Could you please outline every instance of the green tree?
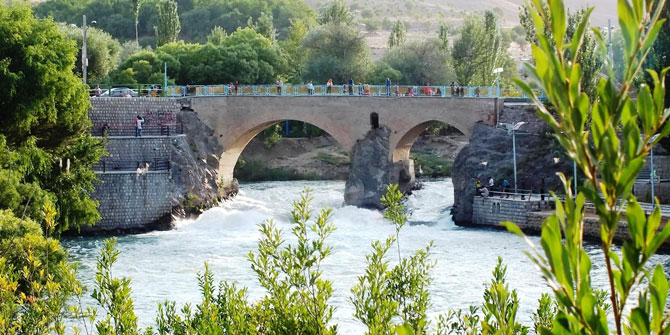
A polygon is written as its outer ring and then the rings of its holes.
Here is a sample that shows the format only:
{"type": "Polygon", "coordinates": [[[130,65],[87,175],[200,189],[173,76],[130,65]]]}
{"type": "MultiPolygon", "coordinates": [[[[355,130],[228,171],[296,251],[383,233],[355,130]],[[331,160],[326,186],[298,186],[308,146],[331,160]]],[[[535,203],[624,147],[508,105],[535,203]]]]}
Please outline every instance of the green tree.
{"type": "Polygon", "coordinates": [[[392,68],[398,71],[402,74],[402,82],[407,84],[416,85],[424,85],[428,83],[435,85],[445,85],[454,79],[454,74],[450,64],[450,56],[447,50],[442,48],[442,42],[435,38],[430,39],[416,40],[408,42],[398,47],[389,50],[384,56],[383,61],[392,68]]]}
{"type": "Polygon", "coordinates": [[[337,25],[353,25],[354,18],[345,2],[341,0],[334,0],[329,4],[324,7],[321,11],[318,18],[318,22],[322,25],[329,24],[329,23],[337,25]]]}
{"type": "MultiPolygon", "coordinates": [[[[94,27],[87,27],[87,44],[88,66],[87,70],[90,82],[94,83],[102,81],[112,70],[116,69],[119,64],[119,55],[121,51],[121,44],[109,34],[101,30],[94,27]]],[[[58,24],[59,29],[67,38],[76,41],[78,52],[74,69],[76,73],[81,74],[81,63],[82,33],[80,28],[70,26],[63,24],[58,24]]]]}
{"type": "Polygon", "coordinates": [[[303,50],[301,42],[308,30],[308,26],[304,20],[292,20],[288,38],[280,43],[281,49],[286,60],[286,73],[288,82],[297,83],[302,82],[302,75],[305,61],[307,57],[305,50],[303,50]]]}
{"type": "MultiPolygon", "coordinates": [[[[460,34],[454,42],[452,50],[452,55],[455,71],[460,85],[493,85],[495,76],[492,72],[496,68],[503,67],[508,62],[510,58],[506,51],[509,45],[504,43],[503,39],[498,26],[499,24],[495,15],[490,11],[486,11],[484,17],[476,15],[468,16],[460,30],[460,34]]],[[[506,72],[512,70],[507,67],[506,72]]]]}
{"type": "MultiPolygon", "coordinates": [[[[571,181],[561,174],[566,196],[564,201],[556,200],[556,213],[543,222],[540,249],[530,242],[532,249],[528,254],[552,289],[558,303],[557,312],[550,329],[541,327],[541,334],[609,334],[612,323],[616,334],[665,334],[670,327],[666,309],[668,293],[668,281],[662,265],[649,266],[648,262],[670,235],[670,225],[661,226],[661,213],[658,205],[647,215],[632,194],[633,185],[651,148],[670,133],[670,111],[664,108],[666,89],[664,84],[668,68],[659,73],[649,70],[654,85],[641,85],[635,101],[631,96],[630,91],[664,22],[658,21],[664,1],[618,0],[619,20],[624,38],[624,73],[622,83],[618,86],[613,75],[600,78],[596,97],[591,99],[580,82],[583,70],[578,59],[585,41],[591,9],[586,10],[571,39],[565,42],[568,26],[564,3],[558,0],[545,7],[538,0],[529,8],[539,44],[533,46],[534,65],[527,65],[532,80],[539,85],[553,108],[549,109],[525,82],[517,80],[517,84],[533,99],[538,108],[538,115],[553,129],[553,134],[586,177],[577,194],[572,194],[571,181]],[[590,256],[584,250],[583,237],[586,200],[592,203],[599,221],[602,253],[606,270],[611,313],[598,304],[599,295],[592,285],[590,256]],[[612,248],[615,233],[621,220],[626,220],[629,236],[620,251],[612,248]],[[544,35],[544,27],[549,27],[551,33],[544,35]]],[[[518,226],[506,222],[508,230],[523,236],[518,226]]],[[[604,41],[600,40],[601,50],[605,50],[604,41]]]]}
{"type": "Polygon", "coordinates": [[[330,77],[337,83],[344,82],[350,78],[360,80],[366,78],[370,67],[369,48],[364,38],[355,27],[349,25],[333,23],[327,23],[310,30],[303,40],[303,45],[307,52],[307,59],[305,63],[304,79],[319,82],[326,82],[330,77]]]}
{"type": "Polygon", "coordinates": [[[439,28],[437,32],[438,34],[438,38],[442,43],[441,42],[441,47],[445,50],[449,50],[449,27],[446,23],[441,23],[439,28]]]}
{"type": "MultiPolygon", "coordinates": [[[[97,202],[91,200],[89,195],[96,179],[90,167],[103,155],[102,143],[85,134],[90,124],[87,113],[90,105],[87,90],[73,71],[76,52],[75,43],[65,38],[52,21],[35,19],[28,7],[19,5],[11,7],[0,6],[0,35],[5,37],[0,45],[0,69],[3,79],[0,83],[0,107],[3,111],[3,116],[0,120],[0,133],[6,141],[5,148],[18,154],[5,156],[9,159],[2,162],[2,168],[9,168],[21,174],[21,184],[38,185],[40,189],[50,193],[57,210],[55,233],[85,224],[93,224],[100,218],[97,208],[97,202]]],[[[30,196],[22,201],[30,201],[30,196]]]]}
{"type": "Polygon", "coordinates": [[[251,24],[248,24],[248,26],[253,28],[256,32],[266,37],[274,42],[277,36],[277,32],[274,26],[273,22],[273,18],[271,14],[264,11],[257,20],[251,24]]]}
{"type": "MultiPolygon", "coordinates": [[[[666,1],[665,6],[662,11],[661,16],[665,21],[654,44],[653,48],[649,55],[648,60],[645,64],[645,67],[654,69],[658,72],[665,68],[670,66],[670,3],[666,1]]],[[[665,100],[665,106],[670,108],[670,94],[667,94],[665,100]]],[[[665,83],[666,87],[670,87],[670,78],[666,78],[665,83]]],[[[653,83],[653,78],[647,77],[647,83],[653,83]]]]}
{"type": "Polygon", "coordinates": [[[407,221],[406,210],[403,204],[404,194],[398,190],[398,185],[389,185],[386,193],[381,199],[386,208],[384,212],[384,218],[392,222],[396,229],[395,235],[389,236],[384,242],[376,241],[372,243],[373,253],[366,255],[367,267],[364,275],[358,277],[358,282],[352,289],[352,295],[351,301],[355,309],[354,316],[369,328],[366,334],[375,335],[393,334],[400,328],[410,329],[412,334],[424,334],[428,328],[429,322],[426,315],[426,311],[431,302],[427,288],[433,280],[429,273],[436,263],[429,260],[432,241],[423,249],[416,250],[412,257],[401,257],[399,234],[407,221]],[[390,268],[386,255],[395,242],[398,255],[398,264],[390,268]]]}
{"type": "Polygon", "coordinates": [[[216,45],[222,45],[224,41],[227,36],[227,34],[225,30],[219,26],[215,26],[210,33],[207,38],[207,42],[216,45]]]}
{"type": "Polygon", "coordinates": [[[157,5],[158,7],[158,24],[155,29],[156,31],[156,41],[158,46],[168,43],[176,41],[180,31],[181,31],[181,26],[179,18],[177,1],[171,0],[160,0],[157,5]]]}
{"type": "Polygon", "coordinates": [[[133,4],[134,23],[135,25],[135,40],[137,45],[139,45],[139,35],[138,31],[139,17],[141,7],[145,0],[132,0],[133,4]]]}
{"type": "Polygon", "coordinates": [[[403,74],[398,70],[393,68],[389,64],[382,60],[377,62],[372,70],[368,79],[370,84],[384,85],[387,77],[394,83],[400,83],[403,79],[403,74]]]}
{"type": "Polygon", "coordinates": [[[31,334],[59,334],[64,332],[64,317],[67,313],[69,300],[82,290],[80,284],[77,280],[75,268],[68,263],[66,252],[57,240],[49,237],[55,226],[54,218],[56,213],[52,205],[44,206],[45,216],[46,238],[40,224],[29,219],[25,220],[15,217],[11,211],[0,209],[0,333],[8,335],[31,334]]]}
{"type": "Polygon", "coordinates": [[[405,42],[405,27],[403,23],[399,20],[397,20],[395,24],[394,24],[389,37],[388,43],[388,47],[391,48],[401,45],[405,42]]]}
{"type": "MultiPolygon", "coordinates": [[[[587,33],[583,35],[584,41],[581,45],[578,61],[582,68],[581,84],[591,99],[594,99],[597,95],[597,87],[598,79],[603,67],[605,57],[600,52],[597,40],[594,34],[587,33]]],[[[526,33],[526,40],[533,45],[538,45],[539,42],[531,13],[528,6],[522,6],[519,13],[520,22],[526,33]]],[[[571,13],[572,12],[568,12],[566,33],[563,37],[563,42],[567,44],[573,37],[577,30],[580,23],[586,15],[586,10],[582,9],[571,13]]],[[[548,38],[547,42],[552,44],[556,43],[546,25],[542,29],[544,36],[548,38]]],[[[565,49],[566,58],[571,58],[570,53],[573,52],[569,49],[565,49]]],[[[547,9],[549,5],[543,0],[540,3],[543,8],[547,9]]]]}

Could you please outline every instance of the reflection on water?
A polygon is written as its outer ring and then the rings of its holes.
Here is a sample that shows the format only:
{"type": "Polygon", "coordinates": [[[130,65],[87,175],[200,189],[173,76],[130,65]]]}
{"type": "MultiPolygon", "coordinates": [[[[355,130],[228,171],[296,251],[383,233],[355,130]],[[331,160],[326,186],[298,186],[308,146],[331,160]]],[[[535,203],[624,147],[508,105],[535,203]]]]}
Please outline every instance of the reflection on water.
{"type": "MultiPolygon", "coordinates": [[[[329,240],[333,248],[332,255],[323,263],[323,272],[333,283],[334,292],[331,303],[337,306],[333,320],[344,334],[363,333],[364,327],[353,318],[353,309],[349,301],[351,287],[355,284],[356,276],[363,273],[365,265],[365,253],[370,251],[370,243],[394,233],[394,227],[383,219],[380,212],[342,206],[344,183],[335,181],[293,181],[243,184],[239,195],[234,199],[206,212],[197,219],[179,221],[176,230],[121,237],[118,246],[121,254],[114,270],[114,276],[131,276],[135,308],[142,326],[153,325],[157,303],[170,299],[180,304],[200,301],[195,273],[202,270],[204,262],[208,262],[217,280],[235,281],[248,288],[251,299],[258,299],[264,293],[259,286],[247,260],[248,253],[255,249],[259,235],[256,224],[273,217],[279,227],[288,233],[291,204],[306,186],[312,190],[314,210],[327,206],[334,209],[332,219],[337,228],[329,240]]],[[[488,281],[498,256],[502,256],[507,265],[510,288],[517,288],[522,305],[520,311],[523,323],[530,324],[530,315],[537,305],[536,300],[547,288],[532,264],[522,253],[527,249],[525,242],[517,236],[501,231],[462,228],[454,225],[449,215],[449,208],[453,203],[453,186],[450,179],[424,182],[424,188],[409,197],[407,204],[411,211],[410,222],[400,233],[402,253],[406,255],[433,240],[432,258],[438,262],[432,273],[434,278],[431,288],[432,307],[428,310],[432,315],[481,303],[484,283],[488,281]]],[[[98,238],[79,238],[63,241],[74,260],[80,263],[79,277],[91,289],[95,270],[95,259],[104,241],[98,238]]],[[[591,246],[589,252],[593,256],[595,283],[605,285],[605,274],[598,248],[591,246]]],[[[667,261],[668,256],[659,256],[656,261],[667,261]]]]}

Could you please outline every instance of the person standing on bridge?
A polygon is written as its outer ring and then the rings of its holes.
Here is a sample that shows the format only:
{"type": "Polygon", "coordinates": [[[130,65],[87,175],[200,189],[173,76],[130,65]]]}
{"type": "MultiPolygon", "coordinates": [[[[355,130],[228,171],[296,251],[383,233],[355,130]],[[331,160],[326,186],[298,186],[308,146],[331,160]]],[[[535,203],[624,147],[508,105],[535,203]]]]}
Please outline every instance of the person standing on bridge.
{"type": "Polygon", "coordinates": [[[390,78],[386,78],[386,83],[385,81],[386,87],[387,96],[391,96],[391,83],[392,85],[390,78]]]}
{"type": "Polygon", "coordinates": [[[313,81],[309,81],[307,86],[308,90],[308,95],[314,95],[314,86],[312,82],[313,81]]]}
{"type": "Polygon", "coordinates": [[[282,95],[283,87],[283,83],[281,79],[282,78],[278,78],[277,83],[276,81],[277,87],[277,91],[278,95],[282,95]]]}
{"type": "Polygon", "coordinates": [[[353,95],[353,90],[354,82],[353,78],[350,78],[348,82],[349,95],[353,95]]]}
{"type": "Polygon", "coordinates": [[[333,85],[333,81],[332,79],[328,79],[326,86],[327,86],[327,94],[331,94],[333,85]]]}

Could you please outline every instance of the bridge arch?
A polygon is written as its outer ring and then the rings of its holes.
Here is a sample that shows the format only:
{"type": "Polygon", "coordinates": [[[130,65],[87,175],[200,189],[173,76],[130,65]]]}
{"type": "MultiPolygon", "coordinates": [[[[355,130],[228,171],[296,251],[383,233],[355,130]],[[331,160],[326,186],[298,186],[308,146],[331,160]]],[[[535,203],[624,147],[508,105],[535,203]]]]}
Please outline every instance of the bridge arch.
{"type": "Polygon", "coordinates": [[[265,120],[260,119],[244,127],[240,127],[229,136],[225,136],[229,141],[223,140],[224,150],[219,161],[219,172],[220,180],[226,185],[234,179],[234,169],[242,153],[251,140],[263,131],[275,124],[287,121],[298,121],[313,125],[319,128],[330,136],[333,137],[340,147],[349,152],[353,144],[348,137],[344,137],[331,125],[312,118],[289,117],[285,118],[269,118],[265,120]]]}
{"type": "Polygon", "coordinates": [[[244,148],[254,136],[274,123],[286,120],[296,120],[312,124],[331,135],[345,151],[350,152],[357,141],[364,138],[376,123],[380,126],[386,126],[392,131],[389,145],[391,160],[412,163],[408,159],[412,143],[421,133],[430,121],[440,121],[454,126],[467,136],[472,134],[476,122],[487,122],[494,125],[498,110],[502,105],[497,98],[376,97],[358,96],[354,97],[332,95],[315,97],[309,96],[208,96],[189,98],[189,108],[197,114],[199,119],[211,128],[223,151],[219,164],[219,179],[227,186],[233,181],[233,170],[239,156],[244,148]]]}
{"type": "Polygon", "coordinates": [[[447,124],[455,128],[465,135],[468,128],[458,124],[452,120],[441,119],[430,119],[417,123],[413,126],[409,126],[403,130],[398,132],[396,136],[396,140],[391,142],[392,154],[392,160],[396,162],[410,161],[410,152],[413,145],[417,139],[432,123],[437,122],[447,124]]]}

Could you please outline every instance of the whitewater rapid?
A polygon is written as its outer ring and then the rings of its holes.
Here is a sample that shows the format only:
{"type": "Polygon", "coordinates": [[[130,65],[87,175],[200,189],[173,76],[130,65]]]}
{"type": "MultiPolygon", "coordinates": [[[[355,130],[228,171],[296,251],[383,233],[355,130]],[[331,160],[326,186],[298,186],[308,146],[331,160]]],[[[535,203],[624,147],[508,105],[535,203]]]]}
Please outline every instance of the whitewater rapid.
{"type": "MultiPolygon", "coordinates": [[[[217,280],[235,281],[241,286],[248,288],[250,298],[256,300],[264,294],[256,279],[247,258],[250,251],[255,251],[260,236],[256,224],[272,217],[284,231],[287,241],[291,243],[289,217],[292,204],[306,187],[310,188],[314,199],[312,206],[315,212],[325,205],[333,209],[332,221],[337,229],[328,240],[332,248],[332,254],[322,265],[324,276],[333,282],[334,293],[330,301],[336,308],[332,322],[338,325],[342,334],[363,334],[364,328],[353,316],[350,290],[365,267],[365,254],[370,251],[371,242],[394,234],[394,226],[384,220],[380,212],[343,206],[344,183],[337,181],[288,181],[243,184],[237,197],[202,214],[197,220],[180,220],[174,230],[119,237],[118,249],[122,252],[114,269],[114,276],[132,276],[132,295],[141,327],[153,325],[158,303],[172,299],[180,305],[201,301],[195,275],[208,263],[217,280]]],[[[450,179],[425,181],[424,188],[410,196],[407,202],[410,224],[400,232],[401,252],[407,255],[433,241],[432,258],[437,264],[432,272],[433,282],[430,288],[432,305],[429,310],[431,318],[450,309],[463,309],[474,304],[481,304],[484,284],[489,281],[498,256],[502,256],[508,267],[508,280],[511,289],[517,289],[521,301],[520,314],[522,322],[530,326],[530,315],[537,306],[537,298],[548,289],[532,264],[522,252],[529,249],[521,238],[503,231],[462,228],[454,225],[448,211],[453,202],[453,185],[450,179]]],[[[79,262],[79,277],[90,290],[93,286],[96,258],[103,243],[102,238],[77,238],[63,241],[74,261],[79,262]]],[[[604,278],[604,268],[594,261],[594,277],[604,278]]],[[[589,254],[597,256],[599,252],[595,246],[589,248],[589,254]]],[[[84,303],[93,303],[88,297],[84,303]]],[[[389,257],[393,265],[395,257],[389,257]]]]}

